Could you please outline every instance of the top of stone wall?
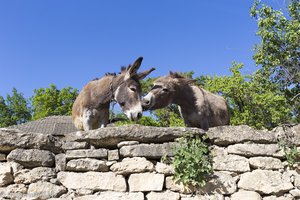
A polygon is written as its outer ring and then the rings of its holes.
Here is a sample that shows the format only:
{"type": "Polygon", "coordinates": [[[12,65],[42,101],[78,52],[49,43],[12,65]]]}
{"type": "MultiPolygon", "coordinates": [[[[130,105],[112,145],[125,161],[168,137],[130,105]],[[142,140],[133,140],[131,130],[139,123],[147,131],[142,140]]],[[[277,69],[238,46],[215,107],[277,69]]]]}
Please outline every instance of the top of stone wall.
{"type": "Polygon", "coordinates": [[[177,138],[181,137],[185,133],[189,132],[202,135],[206,133],[214,144],[221,146],[225,146],[230,144],[250,142],[265,144],[270,144],[277,143],[280,138],[290,139],[295,145],[300,145],[300,124],[296,126],[284,129],[280,127],[271,131],[261,130],[256,130],[244,125],[236,126],[224,126],[212,128],[207,132],[203,131],[202,129],[183,127],[150,127],[138,125],[130,125],[119,127],[110,127],[88,131],[80,131],[64,134],[63,137],[57,137],[51,134],[37,133],[28,133],[14,129],[0,129],[0,152],[8,152],[17,148],[30,149],[34,148],[36,149],[49,150],[55,153],[63,152],[63,143],[68,142],[85,142],[98,148],[113,148],[117,146],[117,144],[123,141],[136,141],[144,143],[157,143],[172,142],[177,138]]]}
{"type": "Polygon", "coordinates": [[[146,143],[156,143],[173,142],[177,138],[181,137],[185,133],[190,133],[203,135],[206,132],[201,129],[196,128],[180,127],[155,127],[136,125],[127,125],[120,127],[110,127],[102,128],[85,132],[83,131],[74,132],[74,133],[65,134],[65,139],[68,141],[87,142],[92,145],[96,147],[105,147],[109,148],[117,146],[117,144],[123,141],[136,141],[146,143]]]}

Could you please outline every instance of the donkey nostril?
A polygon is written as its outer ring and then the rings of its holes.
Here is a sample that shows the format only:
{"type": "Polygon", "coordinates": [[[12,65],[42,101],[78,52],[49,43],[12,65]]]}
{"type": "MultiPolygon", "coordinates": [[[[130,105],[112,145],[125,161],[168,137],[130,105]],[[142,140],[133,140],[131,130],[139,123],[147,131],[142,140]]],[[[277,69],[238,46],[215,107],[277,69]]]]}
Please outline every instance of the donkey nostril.
{"type": "Polygon", "coordinates": [[[149,105],[150,103],[150,101],[149,100],[145,100],[142,102],[146,105],[149,105]]]}
{"type": "Polygon", "coordinates": [[[140,111],[137,115],[137,117],[139,120],[142,116],[142,113],[140,111]]]}

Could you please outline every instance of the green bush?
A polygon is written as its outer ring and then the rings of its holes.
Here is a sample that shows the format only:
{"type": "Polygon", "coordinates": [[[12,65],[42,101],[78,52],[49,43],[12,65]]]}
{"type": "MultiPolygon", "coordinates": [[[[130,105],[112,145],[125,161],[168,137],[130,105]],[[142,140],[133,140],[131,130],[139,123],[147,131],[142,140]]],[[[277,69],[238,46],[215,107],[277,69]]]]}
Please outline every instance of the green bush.
{"type": "Polygon", "coordinates": [[[300,162],[300,154],[298,150],[296,145],[293,143],[284,140],[284,139],[280,139],[282,140],[279,140],[278,144],[281,150],[283,150],[285,157],[286,161],[287,159],[288,165],[289,167],[293,167],[295,164],[299,164],[300,162]]]}
{"type": "Polygon", "coordinates": [[[179,143],[174,149],[174,159],[172,160],[172,164],[175,170],[174,179],[176,183],[180,182],[186,186],[190,185],[197,186],[203,186],[206,184],[208,176],[213,173],[212,157],[210,153],[209,146],[205,141],[208,137],[206,136],[195,135],[190,133],[184,135],[179,139],[179,143]]]}

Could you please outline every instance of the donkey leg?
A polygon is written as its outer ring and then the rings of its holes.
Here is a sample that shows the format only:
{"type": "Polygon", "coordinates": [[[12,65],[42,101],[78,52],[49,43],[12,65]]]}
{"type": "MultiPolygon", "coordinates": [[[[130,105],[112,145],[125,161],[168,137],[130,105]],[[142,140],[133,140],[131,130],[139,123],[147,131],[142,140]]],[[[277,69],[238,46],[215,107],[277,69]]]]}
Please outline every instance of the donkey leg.
{"type": "Polygon", "coordinates": [[[93,128],[92,117],[93,119],[92,111],[88,109],[86,109],[83,111],[82,122],[84,131],[92,130],[93,128]]]}
{"type": "Polygon", "coordinates": [[[100,113],[99,122],[99,127],[102,128],[106,127],[109,121],[109,109],[102,109],[100,113]]]}
{"type": "Polygon", "coordinates": [[[198,127],[206,131],[209,129],[209,123],[207,119],[206,118],[202,118],[200,121],[200,127],[198,127]]]}

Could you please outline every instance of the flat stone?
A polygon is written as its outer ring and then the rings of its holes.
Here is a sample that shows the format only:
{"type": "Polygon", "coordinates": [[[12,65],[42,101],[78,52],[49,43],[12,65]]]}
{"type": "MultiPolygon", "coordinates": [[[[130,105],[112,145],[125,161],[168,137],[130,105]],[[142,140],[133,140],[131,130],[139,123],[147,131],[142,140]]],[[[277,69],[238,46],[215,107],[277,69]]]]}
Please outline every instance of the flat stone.
{"type": "Polygon", "coordinates": [[[197,190],[193,187],[189,186],[185,186],[181,183],[177,183],[173,180],[173,176],[169,176],[165,178],[165,185],[166,189],[177,192],[183,193],[186,194],[193,193],[197,190]]]}
{"type": "Polygon", "coordinates": [[[44,150],[32,149],[16,149],[12,151],[11,151],[7,157],[7,160],[16,162],[28,168],[40,167],[53,167],[55,162],[55,157],[53,153],[49,151],[44,150]]]}
{"type": "Polygon", "coordinates": [[[56,177],[56,173],[54,169],[52,168],[42,167],[38,167],[36,168],[31,169],[33,170],[25,169],[21,170],[18,172],[14,174],[15,178],[14,181],[15,183],[28,184],[33,183],[39,181],[51,181],[49,180],[56,177]]]}
{"type": "Polygon", "coordinates": [[[296,188],[300,189],[300,174],[296,174],[294,177],[294,184],[296,188]]]}
{"type": "Polygon", "coordinates": [[[164,176],[163,174],[145,173],[141,173],[139,174],[131,174],[128,181],[129,187],[129,191],[132,192],[138,192],[157,191],[162,191],[164,183],[164,176]]]}
{"type": "Polygon", "coordinates": [[[89,158],[85,158],[83,159],[79,159],[71,160],[67,163],[66,170],[68,171],[85,172],[90,171],[94,171],[107,172],[108,170],[108,166],[107,166],[105,161],[94,159],[89,158]]]}
{"type": "Polygon", "coordinates": [[[231,196],[230,200],[262,200],[262,197],[257,192],[251,191],[239,191],[235,193],[231,195],[231,196]]]}
{"type": "Polygon", "coordinates": [[[292,197],[288,197],[282,196],[278,197],[273,195],[272,196],[268,196],[263,198],[263,200],[296,200],[292,197]]]}
{"type": "Polygon", "coordinates": [[[27,188],[25,184],[12,184],[5,187],[0,187],[0,198],[7,199],[20,199],[27,194],[27,188]]]}
{"type": "Polygon", "coordinates": [[[0,187],[8,185],[12,183],[13,183],[14,180],[12,172],[12,169],[9,163],[0,163],[0,187]]]}
{"type": "Polygon", "coordinates": [[[95,191],[107,190],[125,192],[127,188],[125,178],[121,175],[117,175],[111,172],[87,172],[83,173],[67,172],[60,172],[57,174],[57,178],[62,185],[69,189],[89,189],[95,191]]]}
{"type": "Polygon", "coordinates": [[[128,146],[124,146],[120,149],[120,153],[121,157],[144,157],[152,159],[158,159],[162,157],[163,156],[173,156],[173,147],[174,147],[176,143],[165,143],[161,144],[143,144],[128,146]]]}
{"type": "Polygon", "coordinates": [[[150,193],[146,195],[147,200],[179,200],[180,198],[180,197],[179,193],[177,193],[169,191],[164,191],[166,192],[150,192],[150,193]]]}
{"type": "Polygon", "coordinates": [[[220,194],[207,194],[199,195],[195,194],[197,195],[181,195],[181,200],[224,200],[224,196],[220,194]]]}
{"type": "Polygon", "coordinates": [[[214,173],[208,181],[204,187],[195,187],[191,185],[189,186],[185,186],[181,183],[176,183],[170,175],[170,177],[166,177],[166,188],[172,191],[174,191],[182,193],[193,193],[195,192],[203,194],[211,194],[211,193],[215,194],[219,194],[226,195],[233,194],[237,189],[236,180],[235,182],[234,178],[227,173],[223,172],[214,172],[214,173]]]}
{"type": "Polygon", "coordinates": [[[256,130],[246,125],[241,125],[237,126],[221,126],[210,128],[207,133],[207,134],[214,144],[222,146],[226,146],[232,144],[240,143],[249,142],[268,144],[272,143],[276,144],[277,142],[275,135],[276,136],[273,132],[260,130],[256,130]]]}
{"type": "Polygon", "coordinates": [[[249,158],[249,162],[251,167],[256,169],[260,169],[273,170],[283,169],[284,166],[283,165],[280,159],[276,158],[268,157],[251,157],[253,158],[249,158]]]}
{"type": "Polygon", "coordinates": [[[233,194],[237,189],[236,181],[235,180],[232,176],[227,173],[223,172],[218,172],[216,171],[211,177],[210,179],[204,187],[200,188],[199,189],[200,192],[204,194],[210,193],[226,195],[233,194]]]}
{"type": "Polygon", "coordinates": [[[66,159],[66,155],[64,154],[59,154],[55,155],[55,169],[58,171],[65,171],[66,169],[67,160],[66,159]]]}
{"type": "Polygon", "coordinates": [[[6,155],[5,154],[1,154],[0,152],[0,161],[6,161],[6,155]]]}
{"type": "Polygon", "coordinates": [[[128,193],[118,192],[113,192],[110,191],[106,192],[101,192],[94,195],[90,195],[79,197],[75,197],[74,200],[93,200],[97,199],[104,200],[144,200],[144,194],[141,192],[128,193]]]}
{"type": "Polygon", "coordinates": [[[294,190],[290,190],[289,193],[294,197],[300,197],[300,190],[298,189],[292,189],[294,190]]]}
{"type": "Polygon", "coordinates": [[[146,172],[150,172],[154,171],[154,164],[142,157],[135,157],[133,158],[125,158],[120,162],[113,164],[110,168],[110,170],[118,174],[129,175],[127,174],[146,172]]]}
{"type": "Polygon", "coordinates": [[[255,191],[261,194],[280,194],[288,191],[294,188],[289,179],[290,178],[284,178],[280,172],[276,171],[260,170],[259,169],[251,172],[248,172],[241,175],[238,185],[239,188],[244,190],[255,191]]]}
{"type": "Polygon", "coordinates": [[[107,158],[107,154],[108,150],[106,149],[89,149],[87,150],[84,149],[80,150],[70,150],[66,151],[66,159],[68,160],[82,158],[96,158],[98,159],[107,158]]]}
{"type": "Polygon", "coordinates": [[[40,181],[40,182],[30,184],[28,190],[28,196],[36,198],[42,199],[55,198],[60,196],[65,193],[67,193],[67,189],[65,187],[56,185],[48,182],[44,182],[40,181]]]}
{"type": "Polygon", "coordinates": [[[85,132],[81,132],[69,133],[65,135],[67,141],[84,141],[96,147],[108,148],[112,149],[118,146],[116,145],[123,141],[136,141],[146,143],[156,143],[173,142],[175,138],[179,138],[185,133],[193,133],[202,135],[206,133],[201,129],[186,127],[152,127],[137,125],[128,125],[120,127],[107,127],[104,129],[98,129],[85,132]]]}
{"type": "Polygon", "coordinates": [[[219,171],[227,171],[240,173],[250,171],[250,168],[248,159],[244,157],[236,155],[222,155],[224,156],[219,156],[213,157],[213,166],[214,170],[219,171]]]}
{"type": "Polygon", "coordinates": [[[157,162],[155,167],[155,171],[162,174],[169,175],[173,175],[175,172],[174,167],[172,165],[168,165],[164,163],[158,162],[157,162]]]}
{"type": "Polygon", "coordinates": [[[283,128],[284,127],[277,127],[272,130],[272,132],[276,135],[278,140],[282,140],[282,139],[287,142],[291,144],[295,144],[296,146],[300,146],[300,124],[297,124],[297,125],[290,127],[287,126],[283,128]]]}
{"type": "Polygon", "coordinates": [[[12,169],[13,175],[14,175],[18,172],[24,169],[24,165],[23,167],[21,164],[11,161],[7,163],[11,164],[10,165],[12,169]]]}
{"type": "Polygon", "coordinates": [[[7,153],[13,150],[18,148],[25,149],[32,149],[49,150],[55,153],[59,153],[63,151],[61,147],[62,147],[62,142],[57,138],[53,136],[48,134],[36,133],[27,133],[14,129],[7,129],[3,128],[1,129],[0,130],[0,152],[3,153],[7,153]]]}
{"type": "Polygon", "coordinates": [[[86,142],[67,142],[69,141],[65,142],[62,145],[62,149],[67,150],[72,150],[81,149],[85,149],[89,148],[89,144],[86,142]]]}
{"type": "Polygon", "coordinates": [[[119,159],[119,150],[117,149],[115,150],[109,150],[108,153],[108,161],[120,160],[119,159]]]}
{"type": "Polygon", "coordinates": [[[119,148],[123,147],[124,146],[136,145],[140,143],[137,141],[123,141],[117,144],[118,149],[119,148]]]}
{"type": "Polygon", "coordinates": [[[228,146],[228,153],[231,154],[235,154],[248,157],[263,156],[267,156],[278,157],[283,158],[284,156],[283,152],[280,150],[277,144],[257,144],[251,143],[253,144],[237,144],[228,146]]]}

